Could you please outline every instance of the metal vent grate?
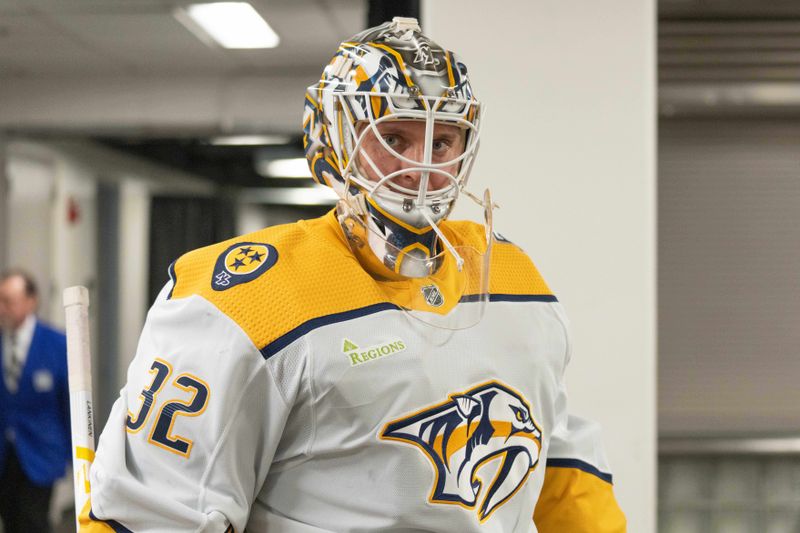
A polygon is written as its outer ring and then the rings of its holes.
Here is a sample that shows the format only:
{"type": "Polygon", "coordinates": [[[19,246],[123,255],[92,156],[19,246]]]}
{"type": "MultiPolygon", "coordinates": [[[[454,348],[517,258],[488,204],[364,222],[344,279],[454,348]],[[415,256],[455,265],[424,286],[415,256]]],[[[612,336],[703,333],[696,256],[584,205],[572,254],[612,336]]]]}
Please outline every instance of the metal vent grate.
{"type": "Polygon", "coordinates": [[[800,2],[785,0],[660,0],[659,5],[658,50],[659,105],[661,116],[792,117],[800,116],[800,2]]]}
{"type": "Polygon", "coordinates": [[[753,21],[731,20],[665,20],[660,23],[658,41],[659,77],[661,82],[760,81],[800,81],[800,18],[793,20],[763,20],[753,21]]]}

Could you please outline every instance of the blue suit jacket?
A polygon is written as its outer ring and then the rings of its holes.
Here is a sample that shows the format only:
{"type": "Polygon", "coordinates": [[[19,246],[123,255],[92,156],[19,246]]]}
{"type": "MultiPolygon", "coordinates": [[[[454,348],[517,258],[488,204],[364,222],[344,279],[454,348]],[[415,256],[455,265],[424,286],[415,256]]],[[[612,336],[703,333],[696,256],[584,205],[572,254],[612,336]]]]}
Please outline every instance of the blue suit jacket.
{"type": "MultiPolygon", "coordinates": [[[[41,486],[51,485],[55,480],[64,475],[66,465],[70,459],[70,429],[66,345],[65,335],[37,321],[29,350],[19,381],[18,391],[13,395],[6,387],[2,366],[0,365],[0,446],[0,469],[4,468],[8,447],[13,445],[22,467],[31,482],[41,486]],[[12,445],[5,436],[12,432],[15,437],[12,445]]],[[[2,342],[0,342],[0,357],[2,357],[2,342]]]]}

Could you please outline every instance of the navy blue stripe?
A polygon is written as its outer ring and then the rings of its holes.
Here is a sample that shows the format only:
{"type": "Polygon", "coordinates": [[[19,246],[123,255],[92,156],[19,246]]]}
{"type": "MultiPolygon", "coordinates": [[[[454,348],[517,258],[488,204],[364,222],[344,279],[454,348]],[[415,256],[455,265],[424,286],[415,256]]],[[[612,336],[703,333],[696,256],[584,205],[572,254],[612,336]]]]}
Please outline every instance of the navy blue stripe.
{"type": "MultiPolygon", "coordinates": [[[[317,328],[339,322],[343,322],[387,310],[401,310],[398,305],[387,302],[383,302],[362,308],[311,319],[273,341],[260,350],[263,357],[267,359],[287,346],[300,337],[317,328]]],[[[524,295],[502,294],[490,294],[490,301],[527,302],[557,302],[556,296],[551,295],[524,295]]],[[[461,298],[460,302],[474,302],[479,300],[479,295],[468,295],[461,298]]]]}
{"type": "Polygon", "coordinates": [[[320,327],[334,323],[347,321],[387,310],[400,310],[400,307],[392,303],[384,302],[357,309],[316,318],[306,322],[278,338],[260,350],[263,357],[267,359],[290,344],[297,339],[311,331],[320,327]]]}
{"type": "MultiPolygon", "coordinates": [[[[489,301],[526,302],[558,302],[557,298],[553,295],[526,295],[504,294],[489,294],[489,301]]],[[[459,302],[475,302],[480,300],[480,295],[466,295],[461,298],[459,302]]]]}
{"type": "Polygon", "coordinates": [[[533,295],[501,294],[490,294],[490,301],[523,302],[558,302],[556,296],[552,295],[533,295]]]}
{"type": "Polygon", "coordinates": [[[176,263],[173,261],[168,268],[168,273],[169,277],[173,284],[171,289],[167,296],[168,300],[172,298],[175,287],[177,282],[174,268],[176,263]]]}
{"type": "Polygon", "coordinates": [[[123,526],[117,522],[113,520],[103,520],[96,517],[90,508],[89,516],[91,520],[104,523],[113,529],[117,533],[133,533],[132,531],[123,526]]]}
{"type": "Polygon", "coordinates": [[[574,468],[595,476],[612,485],[612,474],[602,472],[592,465],[583,461],[575,459],[551,458],[547,460],[546,467],[553,467],[574,468]]]}

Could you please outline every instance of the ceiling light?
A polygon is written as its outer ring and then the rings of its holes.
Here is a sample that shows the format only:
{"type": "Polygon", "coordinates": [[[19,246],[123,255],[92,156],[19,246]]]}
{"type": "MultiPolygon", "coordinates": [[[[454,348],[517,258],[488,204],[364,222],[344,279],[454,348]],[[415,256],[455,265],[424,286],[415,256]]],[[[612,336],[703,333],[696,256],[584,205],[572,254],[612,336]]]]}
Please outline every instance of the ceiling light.
{"type": "Polygon", "coordinates": [[[311,175],[307,159],[301,158],[266,160],[256,162],[256,170],[258,174],[267,177],[290,178],[311,178],[311,175]]]}
{"type": "Polygon", "coordinates": [[[176,11],[174,16],[197,35],[197,26],[220,45],[226,48],[238,49],[271,48],[277,47],[280,41],[279,37],[251,5],[245,2],[216,2],[203,4],[192,4],[176,11]]]}
{"type": "Polygon", "coordinates": [[[210,144],[220,146],[252,146],[281,145],[288,144],[293,139],[287,135],[233,135],[227,136],[214,137],[210,140],[210,144]]]}
{"type": "Polygon", "coordinates": [[[279,205],[335,205],[339,199],[338,195],[330,188],[326,186],[317,185],[312,187],[268,188],[249,188],[244,190],[238,199],[243,203],[254,204],[279,205]]]}

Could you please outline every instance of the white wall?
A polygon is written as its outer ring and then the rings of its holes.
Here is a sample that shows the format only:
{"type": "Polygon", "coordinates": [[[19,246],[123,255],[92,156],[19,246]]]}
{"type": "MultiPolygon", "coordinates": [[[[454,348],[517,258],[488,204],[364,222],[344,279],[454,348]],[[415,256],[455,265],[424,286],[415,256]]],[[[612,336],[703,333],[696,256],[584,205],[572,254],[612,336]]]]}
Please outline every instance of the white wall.
{"type": "Polygon", "coordinates": [[[63,327],[64,317],[61,295],[65,287],[78,284],[92,287],[96,279],[95,241],[96,209],[96,193],[95,178],[85,166],[44,146],[33,143],[11,142],[7,149],[7,169],[10,183],[9,206],[8,266],[21,267],[31,272],[39,283],[41,292],[39,313],[45,320],[63,327]]]}
{"type": "Polygon", "coordinates": [[[485,2],[474,0],[437,0],[424,3],[423,28],[438,43],[458,52],[468,66],[476,94],[486,105],[481,150],[470,184],[474,191],[490,186],[501,208],[496,214],[495,228],[529,252],[571,317],[575,354],[568,375],[572,411],[601,422],[615,481],[615,492],[629,520],[629,532],[655,532],[656,443],[655,368],[656,357],[655,62],[655,0],[620,0],[608,2],[524,0],[485,2]]]}
{"type": "Polygon", "coordinates": [[[7,220],[8,226],[6,248],[7,266],[25,268],[35,279],[39,287],[40,314],[45,320],[50,320],[51,278],[51,225],[56,174],[55,163],[51,160],[31,154],[31,155],[8,157],[6,169],[8,179],[7,220]]]}
{"type": "MultiPolygon", "coordinates": [[[[64,288],[78,284],[89,286],[93,304],[90,308],[91,328],[94,332],[98,310],[96,294],[98,255],[102,261],[103,250],[97,250],[97,183],[102,180],[120,182],[119,273],[118,315],[120,322],[117,345],[119,375],[102,377],[113,379],[121,386],[128,365],[134,354],[149,303],[147,292],[147,264],[149,236],[149,201],[154,193],[210,195],[215,188],[206,181],[82,142],[15,140],[7,145],[7,169],[10,185],[9,199],[8,266],[18,266],[31,270],[42,287],[41,316],[57,325],[63,325],[64,317],[61,296],[64,288]],[[75,216],[69,217],[70,208],[75,216]]],[[[96,343],[92,351],[94,358],[110,354],[97,354],[96,343]]]]}
{"type": "Polygon", "coordinates": [[[52,224],[53,228],[51,246],[53,257],[52,277],[54,289],[50,305],[50,314],[57,323],[62,324],[64,315],[62,296],[64,288],[76,285],[83,285],[93,289],[97,279],[97,251],[96,238],[97,216],[97,184],[96,175],[82,162],[66,157],[56,157],[56,164],[58,171],[52,224]]]}
{"type": "Polygon", "coordinates": [[[122,183],[120,189],[120,236],[119,247],[121,254],[119,266],[121,285],[119,289],[120,304],[119,309],[119,354],[117,382],[121,384],[125,382],[127,369],[135,354],[146,311],[153,302],[149,302],[148,271],[151,191],[147,184],[133,176],[128,176],[122,183]]]}

